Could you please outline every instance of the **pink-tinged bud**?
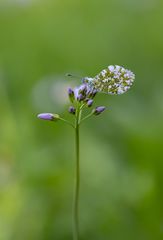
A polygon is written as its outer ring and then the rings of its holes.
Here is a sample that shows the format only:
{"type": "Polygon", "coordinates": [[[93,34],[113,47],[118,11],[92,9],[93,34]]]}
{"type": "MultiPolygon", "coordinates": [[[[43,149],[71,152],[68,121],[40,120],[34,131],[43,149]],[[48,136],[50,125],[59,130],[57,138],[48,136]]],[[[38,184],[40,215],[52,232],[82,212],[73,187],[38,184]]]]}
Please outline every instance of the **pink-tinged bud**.
{"type": "Polygon", "coordinates": [[[59,120],[59,115],[58,114],[46,113],[40,113],[42,114],[38,114],[37,117],[40,119],[50,121],[55,121],[59,120]]]}
{"type": "Polygon", "coordinates": [[[106,108],[105,106],[98,106],[100,107],[95,107],[97,108],[93,109],[93,113],[94,115],[98,115],[102,113],[106,108]]]}

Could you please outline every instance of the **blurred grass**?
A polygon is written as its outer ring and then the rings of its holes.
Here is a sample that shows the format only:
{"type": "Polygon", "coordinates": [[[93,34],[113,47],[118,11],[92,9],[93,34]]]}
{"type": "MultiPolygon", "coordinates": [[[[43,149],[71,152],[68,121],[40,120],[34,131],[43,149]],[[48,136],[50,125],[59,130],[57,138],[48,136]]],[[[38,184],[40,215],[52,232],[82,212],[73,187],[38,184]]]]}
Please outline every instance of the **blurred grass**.
{"type": "Polygon", "coordinates": [[[82,171],[81,202],[81,231],[82,239],[113,240],[125,239],[159,240],[163,238],[163,193],[162,189],[163,179],[162,173],[163,119],[162,73],[163,37],[162,23],[163,19],[163,2],[158,0],[146,0],[130,1],[126,0],[76,1],[57,1],[0,0],[0,95],[1,121],[0,130],[0,240],[32,240],[71,239],[71,214],[74,156],[74,136],[70,129],[61,123],[54,124],[41,122],[36,119],[36,113],[45,111],[58,112],[63,115],[67,110],[65,95],[67,85],[74,85],[73,80],[65,78],[65,73],[70,72],[83,76],[93,76],[110,64],[117,64],[122,65],[134,71],[136,75],[136,80],[134,86],[127,94],[120,96],[97,96],[97,104],[107,105],[109,110],[101,117],[90,120],[82,126],[81,146],[82,150],[81,154],[82,158],[81,167],[82,171]],[[60,85],[63,96],[60,100],[56,90],[60,85]]]}

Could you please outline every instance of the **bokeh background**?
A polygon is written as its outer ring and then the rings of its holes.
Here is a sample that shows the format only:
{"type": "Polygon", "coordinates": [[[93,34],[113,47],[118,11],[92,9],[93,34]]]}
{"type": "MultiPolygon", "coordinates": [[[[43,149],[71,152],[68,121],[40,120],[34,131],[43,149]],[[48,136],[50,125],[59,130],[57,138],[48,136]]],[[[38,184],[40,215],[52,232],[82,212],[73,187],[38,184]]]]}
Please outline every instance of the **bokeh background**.
{"type": "Polygon", "coordinates": [[[80,227],[82,240],[159,240],[163,239],[163,26],[163,0],[9,0],[0,0],[0,240],[71,240],[71,214],[74,173],[74,135],[73,130],[61,122],[55,123],[40,121],[35,116],[40,112],[56,112],[67,118],[72,119],[67,113],[68,103],[66,93],[68,86],[73,86],[80,83],[80,79],[70,78],[64,76],[68,72],[82,76],[94,76],[110,64],[117,64],[131,69],[136,75],[136,81],[131,90],[124,95],[118,96],[99,95],[96,99],[96,105],[105,105],[109,108],[104,114],[89,120],[81,127],[81,187],[80,210],[80,227]]]}

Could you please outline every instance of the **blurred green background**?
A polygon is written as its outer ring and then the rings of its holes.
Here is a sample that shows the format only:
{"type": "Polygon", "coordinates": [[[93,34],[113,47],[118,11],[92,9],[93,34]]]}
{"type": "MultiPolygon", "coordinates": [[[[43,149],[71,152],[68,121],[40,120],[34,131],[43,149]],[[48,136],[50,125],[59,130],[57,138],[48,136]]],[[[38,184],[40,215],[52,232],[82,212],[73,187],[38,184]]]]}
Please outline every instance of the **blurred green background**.
{"type": "Polygon", "coordinates": [[[55,112],[71,119],[67,112],[68,104],[66,96],[67,87],[81,83],[78,79],[65,78],[65,74],[69,72],[82,76],[94,76],[110,64],[118,64],[130,69],[136,74],[135,84],[129,92],[121,96],[99,95],[96,99],[96,105],[106,105],[109,109],[102,115],[91,119],[84,123],[81,130],[81,186],[80,209],[80,227],[82,240],[163,240],[163,109],[163,1],[159,0],[32,0],[0,0],[0,150],[0,240],[71,240],[71,212],[73,189],[74,167],[74,134],[70,128],[61,122],[55,123],[40,121],[35,116],[40,112],[55,112]]]}

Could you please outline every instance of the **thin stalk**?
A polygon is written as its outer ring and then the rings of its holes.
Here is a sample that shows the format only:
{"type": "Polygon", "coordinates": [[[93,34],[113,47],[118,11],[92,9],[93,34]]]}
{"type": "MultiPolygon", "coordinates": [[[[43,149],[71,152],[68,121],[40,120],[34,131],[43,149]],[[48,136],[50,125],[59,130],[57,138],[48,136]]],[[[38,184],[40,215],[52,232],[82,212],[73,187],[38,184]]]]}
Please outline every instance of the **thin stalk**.
{"type": "Polygon", "coordinates": [[[82,122],[87,119],[93,115],[93,112],[92,112],[89,114],[80,121],[82,122]]]}
{"type": "Polygon", "coordinates": [[[77,108],[76,116],[75,129],[75,139],[76,157],[75,175],[75,183],[74,196],[73,213],[73,240],[79,240],[79,197],[80,179],[80,173],[79,156],[79,135],[80,113],[81,115],[80,110],[81,109],[77,108]]]}
{"type": "Polygon", "coordinates": [[[74,125],[70,122],[67,120],[63,118],[59,117],[59,119],[66,123],[74,128],[74,125]]]}

